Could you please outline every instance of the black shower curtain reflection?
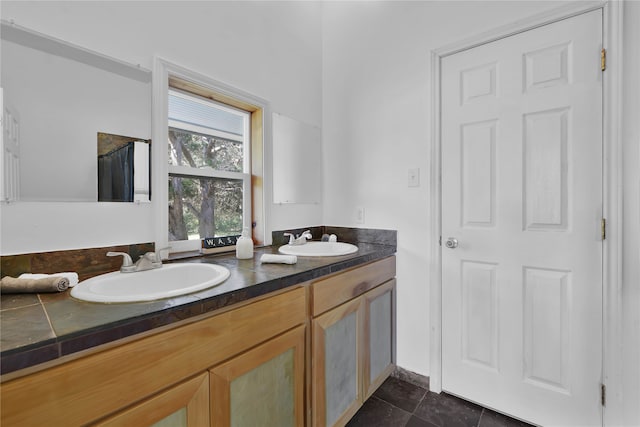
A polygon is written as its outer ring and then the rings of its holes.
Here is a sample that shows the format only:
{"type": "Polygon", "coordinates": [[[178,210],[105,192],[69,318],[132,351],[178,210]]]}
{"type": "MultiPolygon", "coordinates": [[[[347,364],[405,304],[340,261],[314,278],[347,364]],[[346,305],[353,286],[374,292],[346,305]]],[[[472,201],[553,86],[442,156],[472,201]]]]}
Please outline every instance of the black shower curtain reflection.
{"type": "Polygon", "coordinates": [[[98,201],[113,202],[133,202],[134,198],[134,185],[133,181],[134,165],[134,142],[129,142],[124,146],[104,155],[98,156],[98,201]]]}

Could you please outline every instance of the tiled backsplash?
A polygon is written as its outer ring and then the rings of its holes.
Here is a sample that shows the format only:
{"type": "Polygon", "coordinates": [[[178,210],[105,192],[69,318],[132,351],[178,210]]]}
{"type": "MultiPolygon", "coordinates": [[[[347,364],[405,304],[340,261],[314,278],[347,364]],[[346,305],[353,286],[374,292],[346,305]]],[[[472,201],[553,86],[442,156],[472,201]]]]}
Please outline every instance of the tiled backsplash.
{"type": "Polygon", "coordinates": [[[272,232],[273,245],[282,245],[288,243],[289,238],[282,235],[286,232],[291,232],[297,235],[301,234],[304,230],[310,230],[314,240],[319,240],[323,234],[335,234],[340,242],[355,243],[361,242],[366,243],[381,244],[397,246],[397,231],[393,230],[370,229],[328,226],[316,226],[314,227],[308,227],[276,231],[272,232]]]}
{"type": "Polygon", "coordinates": [[[137,260],[139,256],[154,249],[154,243],[135,244],[107,247],[57,251],[4,256],[0,256],[0,275],[16,277],[23,273],[54,273],[68,271],[77,272],[81,281],[105,273],[119,270],[122,263],[122,257],[107,257],[106,253],[110,251],[125,252],[130,254],[133,260],[137,260]]]}
{"type": "MultiPolygon", "coordinates": [[[[106,252],[111,251],[124,252],[129,253],[134,261],[146,252],[154,250],[154,243],[135,244],[106,247],[34,253],[16,255],[0,256],[0,277],[9,276],[16,277],[23,273],[53,273],[67,271],[74,271],[78,273],[80,281],[105,273],[119,270],[122,262],[121,257],[107,257],[106,252]]],[[[397,239],[395,230],[386,230],[325,226],[315,226],[295,229],[276,231],[272,232],[273,245],[279,246],[288,243],[288,238],[282,235],[286,232],[292,232],[297,235],[306,230],[310,230],[315,240],[319,240],[323,234],[336,234],[339,241],[353,243],[361,242],[396,246],[397,239]]]]}

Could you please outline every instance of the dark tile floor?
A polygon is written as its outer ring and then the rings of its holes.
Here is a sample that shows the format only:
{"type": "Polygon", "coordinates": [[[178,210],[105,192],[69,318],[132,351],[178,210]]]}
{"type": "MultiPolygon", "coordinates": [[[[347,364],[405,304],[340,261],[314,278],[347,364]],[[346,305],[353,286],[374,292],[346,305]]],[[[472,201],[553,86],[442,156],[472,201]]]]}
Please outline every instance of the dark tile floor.
{"type": "Polygon", "coordinates": [[[493,411],[444,393],[438,394],[390,376],[380,387],[364,404],[347,425],[347,427],[527,427],[531,425],[497,413],[493,411]]]}

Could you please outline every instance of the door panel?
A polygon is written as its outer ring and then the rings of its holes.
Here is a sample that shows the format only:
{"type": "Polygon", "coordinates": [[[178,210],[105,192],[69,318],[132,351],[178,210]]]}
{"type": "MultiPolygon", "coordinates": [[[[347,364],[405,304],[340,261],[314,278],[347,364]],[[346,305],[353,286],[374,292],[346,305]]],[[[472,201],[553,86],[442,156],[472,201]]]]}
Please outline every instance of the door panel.
{"type": "Polygon", "coordinates": [[[0,122],[0,164],[2,168],[0,175],[0,200],[9,202],[19,200],[20,186],[20,128],[19,113],[6,101],[3,90],[0,86],[0,108],[2,111],[2,119],[0,122]]]}
{"type": "Polygon", "coordinates": [[[304,403],[303,399],[305,326],[298,326],[210,370],[212,421],[211,426],[253,427],[258,425],[286,427],[304,425],[304,403]]]}
{"type": "Polygon", "coordinates": [[[443,390],[540,425],[601,425],[601,409],[599,404],[602,340],[602,242],[598,231],[602,214],[602,85],[599,55],[602,43],[602,15],[600,9],[444,57],[441,70],[442,216],[442,239],[456,239],[458,245],[442,246],[443,325],[443,390]]]}
{"type": "Polygon", "coordinates": [[[360,297],[339,306],[312,320],[313,337],[312,380],[314,417],[313,425],[317,427],[345,425],[362,405],[362,370],[363,310],[363,303],[360,297]]]}
{"type": "Polygon", "coordinates": [[[567,107],[558,109],[524,114],[524,128],[523,132],[524,158],[523,166],[525,229],[530,231],[537,230],[541,231],[564,230],[568,228],[568,218],[567,211],[568,207],[567,168],[562,166],[568,164],[567,154],[568,142],[568,117],[570,109],[567,107]]]}
{"type": "Polygon", "coordinates": [[[464,261],[461,263],[462,269],[462,285],[461,310],[463,318],[461,327],[462,343],[462,358],[465,362],[481,365],[487,369],[498,370],[498,337],[497,310],[498,306],[496,280],[496,264],[464,261]]]}
{"type": "Polygon", "coordinates": [[[394,296],[396,280],[393,279],[364,294],[364,352],[363,401],[368,399],[392,372],[394,367],[394,344],[395,340],[394,315],[394,296]]]}
{"type": "Polygon", "coordinates": [[[495,164],[495,143],[497,120],[490,120],[483,122],[462,125],[461,153],[462,159],[461,173],[462,189],[462,226],[466,227],[473,226],[495,226],[495,164]]]}
{"type": "Polygon", "coordinates": [[[571,308],[569,303],[570,299],[570,287],[571,271],[558,271],[536,268],[525,268],[524,293],[524,379],[529,383],[544,387],[549,387],[566,394],[570,393],[569,372],[570,336],[569,332],[571,308]]]}
{"type": "Polygon", "coordinates": [[[142,402],[107,419],[91,425],[98,427],[122,427],[137,426],[142,427],[146,426],[155,427],[196,427],[208,425],[210,417],[208,375],[202,374],[196,377],[186,381],[160,393],[153,397],[142,402]]]}

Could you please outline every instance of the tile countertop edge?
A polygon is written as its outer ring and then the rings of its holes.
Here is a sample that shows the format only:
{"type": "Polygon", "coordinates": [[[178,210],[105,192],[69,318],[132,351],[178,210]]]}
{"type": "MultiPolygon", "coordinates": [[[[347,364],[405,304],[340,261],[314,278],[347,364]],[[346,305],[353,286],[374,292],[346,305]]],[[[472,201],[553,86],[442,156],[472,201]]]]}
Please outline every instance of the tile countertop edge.
{"type": "MultiPolygon", "coordinates": [[[[256,283],[209,296],[198,298],[192,298],[176,305],[98,325],[14,348],[3,350],[0,354],[0,372],[2,381],[13,379],[22,375],[21,370],[25,369],[25,375],[44,363],[47,368],[58,359],[91,349],[158,328],[179,322],[274,292],[298,285],[317,278],[391,256],[396,253],[396,245],[390,245],[362,243],[367,249],[354,255],[341,257],[333,261],[327,257],[310,259],[303,257],[311,266],[300,267],[291,275],[271,275],[267,272],[262,272],[256,283]]],[[[256,274],[259,256],[263,253],[277,253],[277,246],[256,249],[251,269],[242,265],[231,255],[214,256],[192,259],[191,262],[216,262],[227,266],[230,270],[256,274]]]]}

